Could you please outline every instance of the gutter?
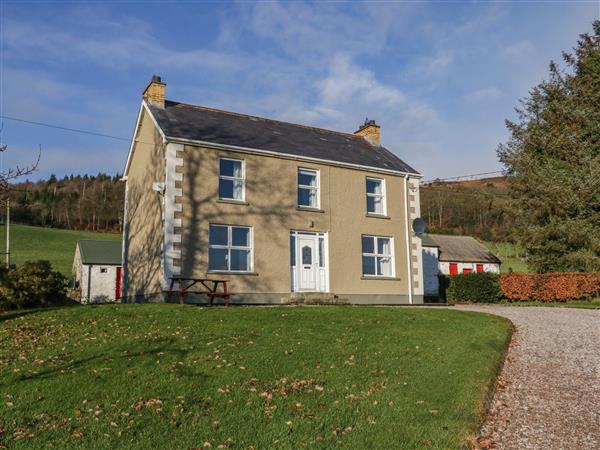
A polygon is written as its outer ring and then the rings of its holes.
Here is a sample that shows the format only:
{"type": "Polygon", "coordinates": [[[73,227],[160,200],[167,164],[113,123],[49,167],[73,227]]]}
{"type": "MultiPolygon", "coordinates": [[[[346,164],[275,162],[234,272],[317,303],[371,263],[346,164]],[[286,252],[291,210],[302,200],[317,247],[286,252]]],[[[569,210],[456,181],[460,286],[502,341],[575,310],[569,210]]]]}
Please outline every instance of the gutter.
{"type": "Polygon", "coordinates": [[[407,262],[408,282],[409,304],[413,304],[413,293],[412,270],[412,261],[410,247],[409,219],[408,210],[408,173],[404,177],[404,209],[405,223],[406,225],[405,230],[406,248],[407,262]]]}

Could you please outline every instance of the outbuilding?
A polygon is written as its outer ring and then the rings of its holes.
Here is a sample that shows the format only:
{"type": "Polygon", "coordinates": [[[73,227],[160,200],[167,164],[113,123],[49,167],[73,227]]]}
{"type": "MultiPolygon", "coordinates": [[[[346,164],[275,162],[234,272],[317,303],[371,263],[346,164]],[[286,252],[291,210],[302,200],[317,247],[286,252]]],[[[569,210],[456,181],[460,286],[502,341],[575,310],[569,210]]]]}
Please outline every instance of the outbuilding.
{"type": "Polygon", "coordinates": [[[122,245],[120,241],[95,240],[78,240],[73,265],[73,270],[80,289],[82,303],[98,303],[113,302],[121,299],[122,273],[122,245]]]}
{"type": "Polygon", "coordinates": [[[422,247],[424,285],[425,296],[437,296],[439,292],[439,275],[455,275],[463,273],[482,272],[500,273],[501,260],[493,254],[481,243],[471,236],[457,236],[433,234],[425,234],[421,236],[422,247]]]}

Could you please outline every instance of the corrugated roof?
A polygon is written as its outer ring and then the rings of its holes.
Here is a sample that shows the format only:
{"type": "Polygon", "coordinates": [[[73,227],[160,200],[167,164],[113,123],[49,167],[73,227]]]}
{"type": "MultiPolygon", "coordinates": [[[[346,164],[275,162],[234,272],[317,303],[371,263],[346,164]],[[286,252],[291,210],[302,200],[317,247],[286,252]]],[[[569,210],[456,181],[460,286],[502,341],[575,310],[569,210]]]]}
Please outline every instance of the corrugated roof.
{"type": "Polygon", "coordinates": [[[92,264],[97,265],[101,264],[108,265],[122,265],[122,246],[121,241],[97,240],[79,240],[77,244],[79,248],[82,261],[83,264],[92,264]]]}
{"type": "Polygon", "coordinates": [[[501,260],[493,254],[482,244],[472,237],[468,236],[456,236],[431,234],[429,235],[439,246],[439,260],[446,262],[469,262],[496,263],[500,264],[501,260]]]}
{"type": "Polygon", "coordinates": [[[301,157],[315,158],[334,162],[345,163],[414,174],[419,173],[384,147],[371,144],[363,138],[352,134],[317,128],[186,104],[166,100],[164,109],[150,104],[149,108],[164,134],[170,138],[192,140],[273,152],[301,157]]]}
{"type": "Polygon", "coordinates": [[[422,245],[428,247],[439,247],[439,243],[438,245],[429,234],[423,234],[420,236],[422,243],[422,245]]]}

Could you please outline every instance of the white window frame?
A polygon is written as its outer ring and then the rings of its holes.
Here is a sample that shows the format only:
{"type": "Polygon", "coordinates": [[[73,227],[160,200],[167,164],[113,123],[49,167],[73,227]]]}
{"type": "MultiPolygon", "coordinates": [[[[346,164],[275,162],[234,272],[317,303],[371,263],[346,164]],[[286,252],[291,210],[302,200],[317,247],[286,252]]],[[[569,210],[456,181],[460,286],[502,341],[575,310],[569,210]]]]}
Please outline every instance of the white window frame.
{"type": "Polygon", "coordinates": [[[207,266],[208,268],[207,273],[214,273],[224,272],[233,273],[249,273],[253,272],[254,264],[253,258],[254,254],[253,249],[254,245],[253,238],[253,227],[244,225],[236,225],[213,223],[209,223],[208,249],[209,247],[207,266]],[[250,252],[249,262],[247,270],[230,270],[231,256],[230,258],[231,250],[249,250],[250,252]],[[210,269],[210,249],[216,249],[227,250],[227,263],[228,269],[210,269]],[[249,243],[249,247],[237,246],[232,245],[232,227],[239,228],[245,228],[249,230],[249,234],[248,239],[249,243]],[[227,227],[227,245],[210,244],[210,227],[227,227]]]}
{"type": "Polygon", "coordinates": [[[395,249],[394,238],[390,236],[380,236],[365,234],[361,235],[361,270],[363,277],[382,278],[394,278],[396,273],[395,268],[395,249]],[[390,258],[391,274],[365,274],[362,265],[362,258],[363,256],[371,257],[375,257],[375,269],[377,273],[377,257],[383,257],[390,258]],[[378,246],[378,239],[388,239],[390,243],[390,254],[381,254],[377,252],[378,246]],[[362,238],[366,237],[374,238],[373,245],[374,243],[373,253],[367,253],[363,252],[362,245],[362,238]]]}
{"type": "Polygon", "coordinates": [[[236,202],[245,202],[245,189],[246,183],[245,177],[246,173],[245,168],[245,160],[226,157],[219,157],[219,168],[218,166],[219,174],[219,184],[217,190],[218,197],[220,200],[224,200],[236,202]],[[237,181],[241,181],[242,185],[242,198],[240,199],[233,198],[221,197],[220,190],[220,184],[221,180],[237,181]],[[220,164],[222,160],[238,162],[242,163],[241,164],[241,177],[230,176],[222,175],[220,171],[220,164]]]}
{"type": "Polygon", "coordinates": [[[302,167],[298,167],[297,174],[297,187],[296,191],[297,199],[296,203],[298,208],[313,209],[320,209],[320,171],[317,169],[306,168],[302,167]],[[299,188],[312,190],[316,191],[316,206],[300,205],[298,192],[299,188]],[[301,172],[309,172],[315,175],[316,181],[316,186],[301,185],[299,176],[301,172]]]}
{"type": "Polygon", "coordinates": [[[367,202],[367,214],[372,215],[387,216],[386,186],[385,179],[378,178],[372,177],[366,177],[365,182],[365,190],[367,199],[370,197],[381,198],[382,209],[381,213],[376,212],[372,212],[368,210],[368,199],[367,202]],[[373,181],[377,181],[381,183],[381,194],[369,193],[367,190],[367,184],[369,180],[373,181]]]}

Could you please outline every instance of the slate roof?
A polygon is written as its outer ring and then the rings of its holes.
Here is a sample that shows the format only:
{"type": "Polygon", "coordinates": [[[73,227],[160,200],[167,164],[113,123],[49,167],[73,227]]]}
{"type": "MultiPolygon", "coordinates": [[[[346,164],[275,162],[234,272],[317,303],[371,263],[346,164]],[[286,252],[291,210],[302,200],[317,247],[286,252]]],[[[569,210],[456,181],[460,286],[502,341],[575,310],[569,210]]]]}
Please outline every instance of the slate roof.
{"type": "Polygon", "coordinates": [[[322,129],[235,113],[170,101],[165,101],[165,109],[149,104],[149,109],[167,138],[194,140],[226,145],[262,150],[301,157],[316,158],[333,162],[344,163],[414,174],[419,173],[383,146],[372,145],[363,138],[347,133],[322,129]]]}
{"type": "Polygon", "coordinates": [[[439,247],[439,243],[438,245],[429,234],[423,234],[420,236],[422,243],[422,245],[428,247],[439,247]]]}
{"type": "Polygon", "coordinates": [[[439,247],[439,261],[450,262],[469,262],[492,263],[501,264],[501,260],[490,252],[485,246],[472,237],[468,236],[456,236],[433,234],[428,235],[439,247]]]}
{"type": "Polygon", "coordinates": [[[122,246],[121,241],[95,240],[79,240],[77,244],[79,248],[81,259],[83,264],[92,265],[122,265],[122,246]]]}

